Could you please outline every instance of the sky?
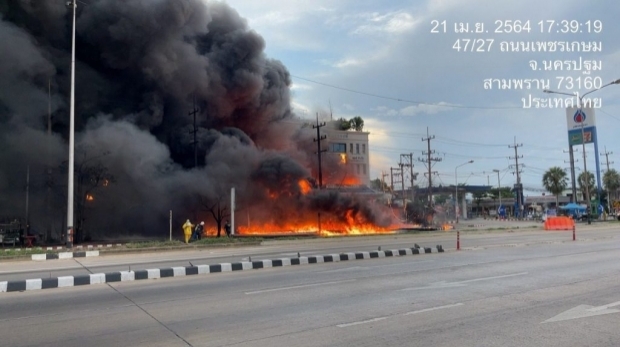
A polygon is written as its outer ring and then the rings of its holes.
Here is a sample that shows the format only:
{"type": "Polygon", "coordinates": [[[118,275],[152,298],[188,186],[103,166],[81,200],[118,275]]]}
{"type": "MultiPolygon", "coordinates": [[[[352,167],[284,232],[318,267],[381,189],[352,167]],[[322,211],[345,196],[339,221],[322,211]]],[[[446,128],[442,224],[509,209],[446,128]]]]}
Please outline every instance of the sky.
{"type": "MultiPolygon", "coordinates": [[[[292,76],[292,98],[295,112],[302,117],[332,114],[334,118],[361,116],[365,122],[364,130],[370,132],[371,179],[378,178],[392,167],[397,167],[401,154],[413,153],[415,172],[428,172],[427,167],[416,159],[425,157],[428,142],[421,140],[431,135],[432,157],[442,159],[433,164],[433,184],[498,185],[498,176],[502,186],[516,184],[514,144],[518,144],[519,168],[526,195],[541,195],[543,173],[552,166],[569,167],[566,107],[554,105],[556,98],[566,101],[569,96],[543,93],[544,88],[567,93],[584,93],[620,78],[620,25],[617,21],[620,4],[613,0],[576,1],[572,0],[469,0],[405,0],[382,1],[360,0],[226,0],[265,41],[267,56],[282,61],[292,76]],[[566,42],[600,43],[601,51],[568,51],[559,49],[566,42]],[[512,88],[485,88],[485,79],[510,80],[512,88]],[[548,47],[547,52],[511,50],[510,44],[548,47]],[[600,69],[584,72],[584,61],[600,63],[600,69]],[[469,32],[454,32],[460,25],[469,26],[469,32]],[[552,101],[552,108],[544,102],[529,101],[536,98],[552,101]],[[565,69],[581,61],[581,70],[565,69]],[[563,68],[546,68],[557,62],[563,68]]],[[[601,169],[606,170],[605,152],[609,152],[610,169],[620,164],[616,158],[620,151],[620,85],[611,85],[588,96],[600,99],[595,111],[601,169]]],[[[588,144],[586,150],[588,172],[595,169],[594,145],[588,144]]],[[[579,145],[575,165],[578,175],[583,169],[582,150],[579,145]]],[[[419,174],[417,185],[426,186],[428,181],[423,174],[419,174]]]]}

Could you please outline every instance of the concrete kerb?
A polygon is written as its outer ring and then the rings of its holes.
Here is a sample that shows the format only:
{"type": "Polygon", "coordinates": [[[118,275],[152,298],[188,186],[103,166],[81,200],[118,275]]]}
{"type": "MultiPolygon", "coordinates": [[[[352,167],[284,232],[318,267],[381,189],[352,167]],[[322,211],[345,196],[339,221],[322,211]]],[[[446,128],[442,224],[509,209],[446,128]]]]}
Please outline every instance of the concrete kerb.
{"type": "Polygon", "coordinates": [[[94,257],[100,255],[98,250],[94,251],[70,252],[49,253],[41,254],[32,254],[31,259],[35,261],[41,261],[61,259],[69,259],[83,257],[94,257]]]}
{"type": "Polygon", "coordinates": [[[45,278],[10,281],[0,281],[0,292],[31,291],[46,289],[77,286],[162,278],[171,277],[181,277],[193,275],[252,270],[268,268],[347,261],[432,253],[444,253],[443,247],[439,244],[436,248],[410,248],[394,250],[332,254],[293,258],[282,258],[270,260],[261,260],[249,262],[229,263],[206,265],[195,265],[184,267],[178,267],[114,272],[72,276],[63,276],[55,278],[45,278]]]}

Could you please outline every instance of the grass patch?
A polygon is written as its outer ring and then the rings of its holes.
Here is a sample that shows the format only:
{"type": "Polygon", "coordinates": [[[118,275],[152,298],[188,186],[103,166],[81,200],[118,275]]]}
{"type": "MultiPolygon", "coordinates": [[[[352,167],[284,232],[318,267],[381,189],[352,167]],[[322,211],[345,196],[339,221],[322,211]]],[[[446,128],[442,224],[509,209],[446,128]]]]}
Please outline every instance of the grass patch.
{"type": "Polygon", "coordinates": [[[207,238],[203,238],[200,240],[191,242],[190,245],[199,245],[222,244],[238,244],[251,243],[255,243],[263,241],[263,238],[259,237],[240,237],[238,238],[234,237],[230,238],[226,237],[211,237],[207,238]]]}
{"type": "Polygon", "coordinates": [[[33,254],[40,254],[51,253],[46,250],[38,248],[21,248],[20,250],[8,248],[6,249],[0,249],[0,258],[5,257],[27,256],[33,254]]]}
{"type": "Polygon", "coordinates": [[[124,247],[131,249],[149,248],[168,247],[180,247],[184,245],[181,241],[175,240],[170,241],[166,240],[167,241],[154,241],[136,242],[126,243],[124,247]]]}
{"type": "Polygon", "coordinates": [[[241,244],[262,242],[263,238],[257,237],[229,238],[228,237],[211,237],[207,238],[204,238],[198,241],[193,241],[186,245],[183,241],[177,240],[148,241],[140,242],[131,242],[124,245],[128,249],[159,248],[164,248],[177,247],[181,248],[189,246],[209,245],[228,244],[241,244]]]}

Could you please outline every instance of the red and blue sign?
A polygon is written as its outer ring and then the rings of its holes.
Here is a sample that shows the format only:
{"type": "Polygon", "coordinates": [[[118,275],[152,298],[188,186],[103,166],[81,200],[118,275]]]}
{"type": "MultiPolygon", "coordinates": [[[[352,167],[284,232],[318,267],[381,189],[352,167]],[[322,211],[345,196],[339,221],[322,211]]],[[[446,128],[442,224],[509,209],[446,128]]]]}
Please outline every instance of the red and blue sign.
{"type": "Polygon", "coordinates": [[[586,118],[586,114],[580,109],[574,114],[573,119],[575,123],[580,123],[585,122],[586,118]]]}

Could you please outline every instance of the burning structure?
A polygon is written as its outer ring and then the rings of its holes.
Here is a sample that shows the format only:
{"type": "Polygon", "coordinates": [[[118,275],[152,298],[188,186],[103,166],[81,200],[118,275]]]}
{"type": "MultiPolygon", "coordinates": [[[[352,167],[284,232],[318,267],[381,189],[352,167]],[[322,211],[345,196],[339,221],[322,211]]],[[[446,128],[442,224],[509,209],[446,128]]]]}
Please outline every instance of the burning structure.
{"type": "MultiPolygon", "coordinates": [[[[290,102],[290,75],[282,63],[264,56],[264,39],[248,27],[245,20],[225,3],[199,0],[90,0],[87,5],[78,6],[76,41],[76,242],[90,232],[113,237],[123,234],[166,235],[170,210],[174,210],[176,229],[187,218],[210,221],[212,212],[219,225],[225,217],[230,187],[237,188],[238,209],[251,215],[252,225],[241,232],[314,230],[320,212],[324,229],[339,232],[383,231],[393,223],[393,218],[378,206],[354,196],[317,188],[313,180],[318,166],[312,132],[299,127],[290,102]]],[[[6,0],[0,3],[0,129],[0,215],[13,216],[26,214],[32,228],[49,237],[58,238],[64,228],[66,196],[66,168],[62,167],[67,157],[69,81],[70,77],[71,17],[63,1],[6,0]],[[29,205],[24,207],[26,183],[29,205]]],[[[342,168],[337,157],[327,156],[323,162],[325,172],[337,173],[342,168]]]]}

